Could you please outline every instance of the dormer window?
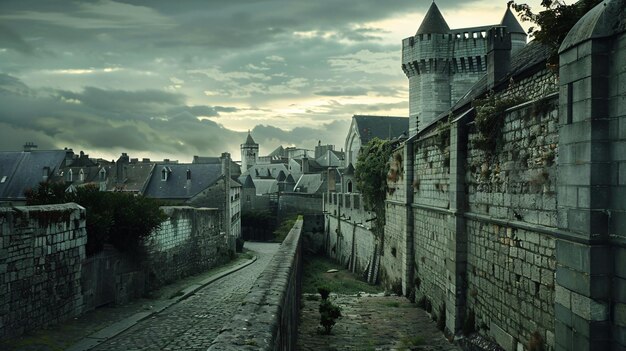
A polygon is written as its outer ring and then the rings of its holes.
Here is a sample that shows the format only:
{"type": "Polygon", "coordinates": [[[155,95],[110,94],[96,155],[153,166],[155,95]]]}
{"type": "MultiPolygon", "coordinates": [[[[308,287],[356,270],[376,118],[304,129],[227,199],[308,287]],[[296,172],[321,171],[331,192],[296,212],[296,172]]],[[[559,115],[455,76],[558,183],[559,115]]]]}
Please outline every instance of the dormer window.
{"type": "Polygon", "coordinates": [[[67,174],[67,181],[72,182],[73,180],[73,173],[72,169],[70,169],[67,174]]]}
{"type": "Polygon", "coordinates": [[[79,174],[79,180],[82,182],[84,182],[85,178],[85,175],[83,169],[80,169],[79,174]]]}
{"type": "Polygon", "coordinates": [[[161,171],[161,181],[167,181],[170,173],[171,173],[171,169],[168,168],[170,167],[163,167],[161,171]]]}
{"type": "Polygon", "coordinates": [[[50,173],[50,168],[46,166],[47,167],[43,167],[42,179],[44,182],[48,180],[50,173]]]}
{"type": "Polygon", "coordinates": [[[186,178],[189,182],[191,179],[191,171],[192,170],[188,169],[186,171],[186,178]]]}
{"type": "Polygon", "coordinates": [[[102,183],[103,182],[106,180],[106,172],[105,168],[102,168],[99,172],[99,179],[102,183]]]}

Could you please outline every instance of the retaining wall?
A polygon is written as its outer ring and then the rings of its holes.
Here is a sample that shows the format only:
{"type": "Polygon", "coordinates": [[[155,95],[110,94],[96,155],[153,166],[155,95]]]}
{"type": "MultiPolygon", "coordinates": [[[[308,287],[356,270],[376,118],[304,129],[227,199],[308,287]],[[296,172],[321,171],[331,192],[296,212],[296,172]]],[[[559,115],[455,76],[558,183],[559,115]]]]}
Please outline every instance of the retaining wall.
{"type": "Polygon", "coordinates": [[[229,324],[223,328],[221,333],[213,342],[209,350],[213,351],[244,350],[295,350],[300,304],[302,259],[301,250],[301,233],[304,222],[300,218],[294,226],[265,270],[254,284],[244,301],[229,324]]]}
{"type": "Polygon", "coordinates": [[[85,247],[87,238],[85,228],[85,209],[76,204],[71,203],[61,205],[0,208],[0,337],[10,337],[19,335],[28,330],[58,323],[79,315],[82,311],[83,304],[81,290],[81,264],[85,257],[85,247]]]}

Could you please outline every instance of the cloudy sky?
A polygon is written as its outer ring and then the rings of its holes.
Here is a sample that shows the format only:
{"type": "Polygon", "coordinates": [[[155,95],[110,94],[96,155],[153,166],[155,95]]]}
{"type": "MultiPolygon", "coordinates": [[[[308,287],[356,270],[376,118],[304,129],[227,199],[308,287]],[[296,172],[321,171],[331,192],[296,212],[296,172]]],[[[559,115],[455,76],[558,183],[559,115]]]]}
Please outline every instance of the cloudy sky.
{"type": "MultiPolygon", "coordinates": [[[[239,160],[239,146],[249,129],[265,155],[280,144],[312,148],[319,140],[342,147],[352,114],[366,114],[408,116],[408,84],[400,68],[401,40],[414,34],[431,2],[427,0],[123,0],[72,1],[66,0],[0,0],[0,150],[18,150],[28,140],[45,149],[71,147],[76,151],[84,150],[92,156],[111,159],[126,151],[131,157],[172,158],[187,162],[195,155],[212,156],[228,150],[239,160]]],[[[451,28],[499,23],[506,7],[506,1],[470,0],[463,1],[437,0],[438,5],[451,28]]]]}

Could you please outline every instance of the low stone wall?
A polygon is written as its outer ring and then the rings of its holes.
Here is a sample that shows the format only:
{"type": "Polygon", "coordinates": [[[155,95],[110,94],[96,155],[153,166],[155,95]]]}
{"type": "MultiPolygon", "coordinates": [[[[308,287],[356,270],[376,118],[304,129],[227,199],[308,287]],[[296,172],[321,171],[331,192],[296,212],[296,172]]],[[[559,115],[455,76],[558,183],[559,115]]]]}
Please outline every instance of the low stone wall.
{"type": "Polygon", "coordinates": [[[82,313],[83,305],[80,280],[81,276],[81,264],[85,257],[86,232],[85,227],[85,209],[74,203],[60,205],[0,208],[0,337],[10,337],[19,335],[28,330],[53,324],[69,319],[82,313]]]}
{"type": "Polygon", "coordinates": [[[301,251],[301,234],[303,222],[300,218],[294,226],[265,270],[257,280],[234,317],[213,342],[209,350],[293,350],[296,346],[297,331],[299,314],[302,260],[301,251]]]}
{"type": "Polygon", "coordinates": [[[148,283],[151,288],[163,285],[176,280],[217,266],[226,262],[230,259],[228,242],[226,236],[220,229],[220,213],[218,209],[201,208],[181,207],[162,207],[162,209],[169,217],[148,239],[146,246],[148,253],[148,257],[145,264],[148,272],[148,283]]]}

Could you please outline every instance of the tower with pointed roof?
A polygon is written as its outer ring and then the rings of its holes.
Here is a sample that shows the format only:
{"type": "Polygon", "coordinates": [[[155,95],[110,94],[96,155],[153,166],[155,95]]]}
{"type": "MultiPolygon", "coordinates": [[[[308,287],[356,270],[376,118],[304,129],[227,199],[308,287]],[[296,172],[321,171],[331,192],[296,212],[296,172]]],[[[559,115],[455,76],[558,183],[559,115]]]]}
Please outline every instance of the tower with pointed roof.
{"type": "Polygon", "coordinates": [[[513,52],[524,46],[526,42],[526,34],[512,13],[507,9],[500,24],[458,29],[451,29],[434,1],[427,12],[415,35],[403,40],[402,59],[402,68],[409,80],[409,137],[417,134],[419,130],[436,120],[439,115],[446,111],[466,94],[487,72],[487,54],[488,48],[487,33],[493,26],[504,26],[510,34],[513,52]]]}
{"type": "Polygon", "coordinates": [[[241,164],[242,172],[244,172],[257,163],[259,152],[259,145],[253,139],[251,135],[250,131],[248,131],[248,135],[245,143],[240,145],[241,151],[241,164]]]}

